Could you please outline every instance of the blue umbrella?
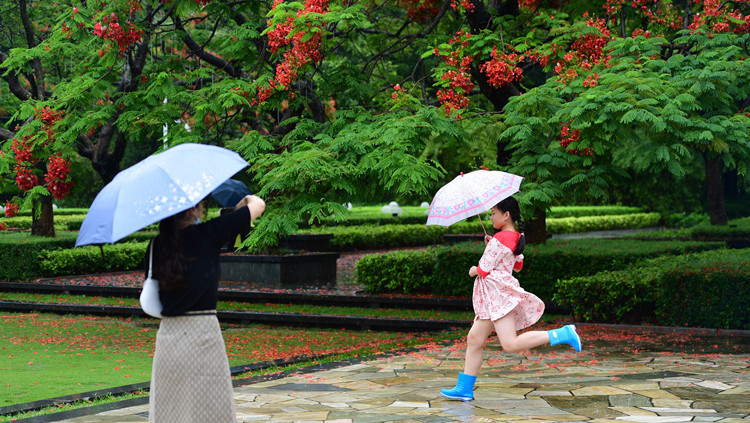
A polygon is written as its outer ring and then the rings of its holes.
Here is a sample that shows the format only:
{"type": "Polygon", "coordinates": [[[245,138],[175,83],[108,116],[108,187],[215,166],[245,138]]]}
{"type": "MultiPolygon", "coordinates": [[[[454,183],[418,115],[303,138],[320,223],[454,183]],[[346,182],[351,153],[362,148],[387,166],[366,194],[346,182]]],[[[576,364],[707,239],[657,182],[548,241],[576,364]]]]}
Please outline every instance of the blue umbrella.
{"type": "Polygon", "coordinates": [[[75,246],[94,244],[113,243],[135,232],[170,216],[193,207],[230,177],[249,164],[236,153],[220,147],[198,144],[182,144],[151,156],[121,172],[96,196],[83,222],[75,246]]]}
{"type": "Polygon", "coordinates": [[[218,201],[223,207],[233,207],[247,195],[252,195],[253,193],[245,184],[240,181],[233,179],[229,179],[220,185],[211,193],[212,197],[218,201]]]}

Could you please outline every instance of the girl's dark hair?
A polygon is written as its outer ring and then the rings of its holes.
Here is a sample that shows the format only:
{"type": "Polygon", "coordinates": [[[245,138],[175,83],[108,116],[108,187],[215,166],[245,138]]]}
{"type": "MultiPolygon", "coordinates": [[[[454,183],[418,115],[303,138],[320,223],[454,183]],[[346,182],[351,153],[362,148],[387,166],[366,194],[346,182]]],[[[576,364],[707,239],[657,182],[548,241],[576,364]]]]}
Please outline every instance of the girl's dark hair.
{"type": "Polygon", "coordinates": [[[182,252],[182,245],[179,225],[185,217],[188,210],[182,212],[164,219],[159,222],[159,234],[154,241],[154,250],[158,253],[154,255],[160,258],[153,263],[155,278],[159,280],[160,287],[166,291],[173,291],[183,288],[185,285],[184,281],[187,268],[187,261],[182,252]]]}
{"type": "Polygon", "coordinates": [[[511,196],[499,202],[495,207],[500,211],[510,213],[510,216],[514,223],[518,224],[518,228],[521,233],[518,243],[512,254],[517,255],[522,254],[525,248],[525,236],[523,233],[523,223],[521,218],[520,207],[516,199],[511,196]]]}

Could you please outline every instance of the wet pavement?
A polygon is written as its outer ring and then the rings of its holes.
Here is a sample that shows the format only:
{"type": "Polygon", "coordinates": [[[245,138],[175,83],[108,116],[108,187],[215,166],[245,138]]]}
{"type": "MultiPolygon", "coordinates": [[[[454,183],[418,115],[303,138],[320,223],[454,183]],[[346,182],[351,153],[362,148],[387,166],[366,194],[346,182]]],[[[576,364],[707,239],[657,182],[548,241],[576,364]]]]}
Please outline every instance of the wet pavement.
{"type": "MultiPolygon", "coordinates": [[[[321,365],[278,375],[236,380],[235,395],[238,422],[327,422],[334,423],[414,422],[750,422],[750,339],[748,332],[736,332],[721,336],[677,329],[579,325],[578,330],[584,340],[584,351],[578,353],[564,346],[546,346],[520,354],[504,354],[495,341],[489,342],[472,401],[465,402],[443,399],[439,389],[454,387],[458,372],[463,370],[463,342],[437,345],[390,355],[367,357],[352,361],[321,365]]],[[[104,422],[147,422],[148,405],[144,404],[60,421],[73,423],[104,422]]]]}

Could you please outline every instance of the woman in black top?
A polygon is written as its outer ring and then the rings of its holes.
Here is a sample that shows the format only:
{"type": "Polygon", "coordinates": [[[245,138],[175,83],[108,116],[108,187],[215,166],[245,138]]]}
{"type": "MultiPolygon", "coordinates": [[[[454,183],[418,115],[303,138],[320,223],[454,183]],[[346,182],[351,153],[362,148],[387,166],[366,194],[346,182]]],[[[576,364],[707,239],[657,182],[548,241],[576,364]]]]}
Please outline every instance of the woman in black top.
{"type": "Polygon", "coordinates": [[[265,202],[254,194],[243,198],[235,207],[235,211],[203,223],[198,221],[203,212],[203,203],[161,221],[159,225],[159,235],[154,239],[153,276],[160,284],[160,299],[163,306],[161,323],[157,333],[150,389],[149,421],[154,423],[167,422],[236,422],[236,417],[230,372],[225,346],[216,314],[217,293],[220,274],[219,256],[221,247],[229,240],[249,232],[251,221],[265,211],[265,202]]]}

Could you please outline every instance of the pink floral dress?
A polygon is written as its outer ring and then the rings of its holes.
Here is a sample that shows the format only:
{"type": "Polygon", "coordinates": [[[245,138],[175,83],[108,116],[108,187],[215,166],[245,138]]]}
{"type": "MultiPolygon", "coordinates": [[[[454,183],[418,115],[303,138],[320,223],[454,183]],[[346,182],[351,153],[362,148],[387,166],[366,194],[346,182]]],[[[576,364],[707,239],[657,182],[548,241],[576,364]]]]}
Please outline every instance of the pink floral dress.
{"type": "Polygon", "coordinates": [[[523,255],[514,256],[513,252],[520,237],[519,233],[511,231],[501,231],[492,238],[487,245],[477,268],[478,275],[475,280],[472,297],[475,314],[475,319],[488,319],[494,321],[501,318],[515,310],[516,331],[530,326],[537,322],[543,314],[545,306],[542,300],[535,295],[521,288],[519,282],[512,274],[513,270],[521,270],[523,263],[523,255]]]}

